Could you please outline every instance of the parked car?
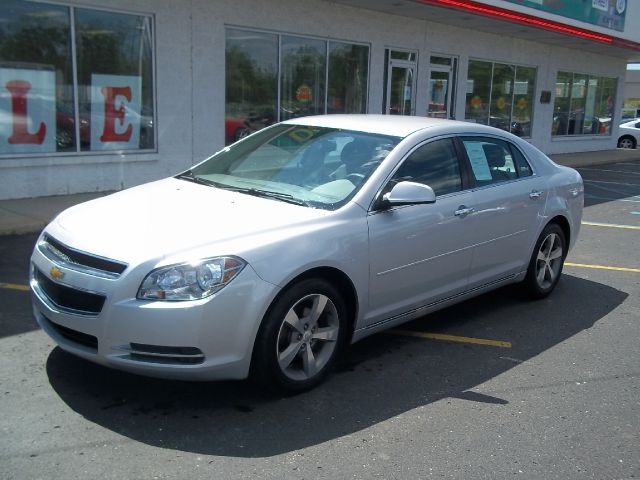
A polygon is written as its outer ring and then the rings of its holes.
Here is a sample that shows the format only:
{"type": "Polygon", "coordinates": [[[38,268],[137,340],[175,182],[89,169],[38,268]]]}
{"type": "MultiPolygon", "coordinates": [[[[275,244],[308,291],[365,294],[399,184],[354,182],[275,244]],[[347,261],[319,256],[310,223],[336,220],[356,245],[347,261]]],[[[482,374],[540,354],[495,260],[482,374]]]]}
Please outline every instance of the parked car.
{"type": "Polygon", "coordinates": [[[225,118],[225,144],[228,145],[237,141],[247,136],[251,133],[250,125],[246,119],[238,118],[225,118]]]}
{"type": "Polygon", "coordinates": [[[640,141],[640,119],[636,118],[636,119],[623,123],[619,127],[618,148],[631,149],[635,149],[640,141]]]}
{"type": "Polygon", "coordinates": [[[369,335],[502,286],[518,282],[537,299],[551,293],[559,281],[565,257],[578,236],[583,206],[583,182],[576,170],[557,165],[530,144],[509,133],[487,126],[433,118],[372,115],[332,115],[292,119],[258,131],[181,174],[68,208],[44,229],[32,254],[31,281],[35,317],[42,328],[66,351],[102,365],[146,375],[183,379],[239,379],[250,376],[284,391],[297,392],[313,387],[324,378],[345,346],[369,335]]]}

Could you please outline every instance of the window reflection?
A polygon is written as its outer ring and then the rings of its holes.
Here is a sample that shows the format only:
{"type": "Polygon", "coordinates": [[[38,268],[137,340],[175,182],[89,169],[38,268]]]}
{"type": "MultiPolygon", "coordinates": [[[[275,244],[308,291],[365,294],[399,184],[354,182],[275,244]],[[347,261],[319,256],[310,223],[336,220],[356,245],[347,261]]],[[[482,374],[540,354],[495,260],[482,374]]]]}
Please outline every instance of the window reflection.
{"type": "Polygon", "coordinates": [[[465,117],[468,120],[472,120],[477,123],[488,124],[490,95],[491,91],[491,86],[492,64],[488,62],[474,61],[469,61],[466,102],[465,117]]]}
{"type": "Polygon", "coordinates": [[[75,147],[75,129],[69,11],[67,7],[12,0],[3,0],[0,11],[0,153],[36,153],[74,151],[75,147]],[[24,98],[22,108],[17,111],[12,103],[12,98],[24,98]]]}
{"type": "Polygon", "coordinates": [[[82,9],[75,9],[78,82],[78,96],[80,111],[80,142],[82,150],[149,149],[154,147],[152,51],[151,20],[147,17],[82,9]]]}
{"type": "Polygon", "coordinates": [[[253,132],[279,121],[302,116],[330,113],[365,113],[367,100],[369,47],[350,43],[275,34],[232,28],[226,30],[226,96],[225,141],[228,145],[253,132]],[[280,103],[278,107],[278,92],[280,96],[280,103]]]}
{"type": "Polygon", "coordinates": [[[532,67],[526,67],[504,64],[471,60],[469,64],[467,87],[467,97],[465,113],[465,119],[500,128],[519,136],[531,136],[531,123],[535,86],[536,69],[532,67]]]}
{"type": "Polygon", "coordinates": [[[489,123],[492,126],[503,130],[510,131],[511,110],[512,106],[514,74],[515,67],[510,65],[495,63],[492,78],[492,88],[489,123]]]}
{"type": "Polygon", "coordinates": [[[269,126],[277,121],[277,96],[278,40],[277,35],[228,28],[226,43],[226,105],[225,128],[225,143],[230,144],[242,138],[253,131],[269,126]]]}
{"type": "Polygon", "coordinates": [[[451,139],[444,139],[428,143],[415,150],[403,163],[394,175],[391,181],[392,185],[401,181],[411,181],[425,184],[431,187],[438,196],[462,190],[462,184],[458,158],[451,139]]]}
{"type": "Polygon", "coordinates": [[[525,137],[531,136],[531,122],[533,115],[533,109],[536,69],[531,67],[526,67],[516,66],[516,77],[514,87],[511,132],[518,136],[525,137]]]}
{"type": "Polygon", "coordinates": [[[556,136],[567,135],[610,135],[612,119],[616,93],[616,79],[569,72],[558,72],[556,83],[555,99],[552,129],[552,135],[556,136]]]}
{"type": "Polygon", "coordinates": [[[280,115],[281,120],[303,116],[321,114],[325,113],[325,90],[326,42],[319,40],[308,39],[286,36],[282,36],[281,108],[280,115]]]}
{"type": "Polygon", "coordinates": [[[327,113],[365,113],[366,107],[368,72],[368,59],[369,49],[365,46],[333,42],[329,43],[329,77],[327,113]]]}

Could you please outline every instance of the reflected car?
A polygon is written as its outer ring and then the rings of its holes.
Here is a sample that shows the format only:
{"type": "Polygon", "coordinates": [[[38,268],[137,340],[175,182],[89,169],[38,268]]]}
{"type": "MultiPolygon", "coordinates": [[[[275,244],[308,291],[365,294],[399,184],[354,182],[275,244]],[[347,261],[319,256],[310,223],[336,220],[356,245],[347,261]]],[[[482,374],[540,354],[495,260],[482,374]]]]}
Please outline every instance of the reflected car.
{"type": "Polygon", "coordinates": [[[251,133],[250,126],[247,120],[239,118],[225,118],[225,144],[228,145],[237,141],[247,136],[251,133]]]}
{"type": "Polygon", "coordinates": [[[629,149],[636,149],[640,140],[640,119],[636,119],[623,123],[619,127],[618,140],[617,144],[618,148],[629,149]]]}
{"type": "Polygon", "coordinates": [[[280,391],[297,392],[312,388],[325,378],[346,346],[367,336],[507,284],[518,283],[536,299],[550,295],[560,279],[564,260],[579,234],[583,203],[583,182],[576,170],[557,165],[533,146],[511,134],[488,126],[433,118],[374,115],[330,115],[294,119],[270,126],[224,149],[183,173],[72,207],[53,220],[40,235],[31,257],[31,285],[35,319],[62,349],[98,364],[139,374],[176,379],[208,380],[253,378],[280,391]]]}

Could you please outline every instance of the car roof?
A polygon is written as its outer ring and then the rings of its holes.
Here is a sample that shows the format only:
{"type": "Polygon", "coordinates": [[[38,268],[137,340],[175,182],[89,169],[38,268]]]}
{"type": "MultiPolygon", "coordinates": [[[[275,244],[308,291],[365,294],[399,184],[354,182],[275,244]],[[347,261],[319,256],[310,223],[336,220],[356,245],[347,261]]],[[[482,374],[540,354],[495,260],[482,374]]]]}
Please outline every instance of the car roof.
{"type": "Polygon", "coordinates": [[[640,118],[636,118],[634,119],[628,120],[620,124],[620,126],[629,127],[635,128],[635,125],[632,125],[640,122],[640,118]]]}
{"type": "Polygon", "coordinates": [[[334,128],[400,137],[406,137],[410,134],[420,130],[439,127],[452,128],[471,133],[495,133],[496,129],[482,125],[452,120],[415,116],[408,116],[373,114],[333,114],[294,118],[281,123],[288,124],[334,128]]]}

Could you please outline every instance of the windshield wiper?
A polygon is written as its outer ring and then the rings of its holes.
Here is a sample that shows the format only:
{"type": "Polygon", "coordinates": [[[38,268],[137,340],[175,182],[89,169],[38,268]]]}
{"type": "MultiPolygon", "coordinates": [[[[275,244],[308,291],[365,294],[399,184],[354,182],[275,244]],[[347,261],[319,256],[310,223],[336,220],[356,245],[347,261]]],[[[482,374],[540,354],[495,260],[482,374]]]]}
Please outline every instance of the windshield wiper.
{"type": "Polygon", "coordinates": [[[182,173],[175,176],[175,178],[190,181],[195,183],[209,186],[220,187],[222,188],[221,185],[213,181],[194,175],[192,171],[188,169],[188,171],[182,173]]]}
{"type": "Polygon", "coordinates": [[[223,184],[194,175],[192,171],[189,170],[175,176],[175,178],[181,179],[204,185],[211,186],[222,189],[233,191],[264,198],[270,198],[297,205],[310,206],[309,204],[303,200],[296,198],[289,194],[264,190],[253,188],[248,188],[236,187],[223,184]]]}
{"type": "Polygon", "coordinates": [[[224,188],[246,194],[266,198],[270,198],[297,205],[309,206],[309,204],[303,200],[296,198],[289,194],[284,193],[258,189],[254,188],[248,188],[232,187],[224,186],[220,188],[224,188]]]}

